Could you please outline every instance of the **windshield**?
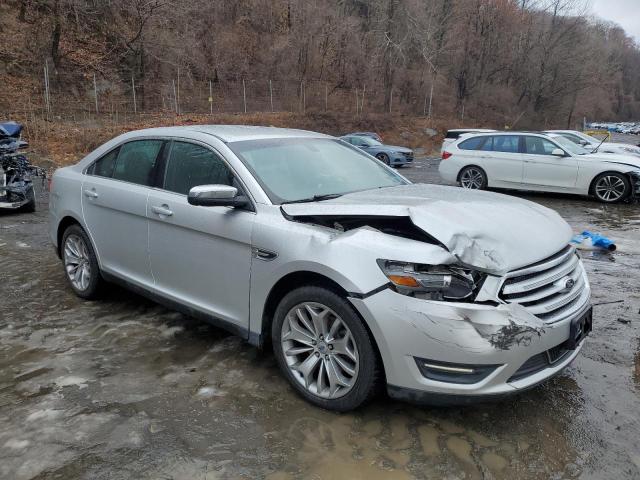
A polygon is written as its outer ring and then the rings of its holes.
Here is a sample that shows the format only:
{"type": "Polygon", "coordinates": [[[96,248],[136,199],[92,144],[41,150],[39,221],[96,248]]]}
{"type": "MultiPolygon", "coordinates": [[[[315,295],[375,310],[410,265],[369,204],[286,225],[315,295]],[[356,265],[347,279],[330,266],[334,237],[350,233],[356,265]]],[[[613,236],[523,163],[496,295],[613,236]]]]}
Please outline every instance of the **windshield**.
{"type": "Polygon", "coordinates": [[[274,204],[278,204],[314,200],[314,197],[335,196],[358,191],[401,185],[409,183],[406,179],[355,148],[348,146],[336,139],[308,138],[281,138],[233,142],[226,145],[238,156],[252,173],[274,204]]]}
{"type": "Polygon", "coordinates": [[[602,142],[602,139],[597,138],[586,134],[581,132],[577,132],[578,136],[590,143],[593,144],[597,145],[602,142]]]}
{"type": "Polygon", "coordinates": [[[558,135],[559,136],[552,136],[553,140],[565,150],[573,154],[579,155],[583,155],[589,153],[589,151],[573,142],[562,136],[558,135]]]}

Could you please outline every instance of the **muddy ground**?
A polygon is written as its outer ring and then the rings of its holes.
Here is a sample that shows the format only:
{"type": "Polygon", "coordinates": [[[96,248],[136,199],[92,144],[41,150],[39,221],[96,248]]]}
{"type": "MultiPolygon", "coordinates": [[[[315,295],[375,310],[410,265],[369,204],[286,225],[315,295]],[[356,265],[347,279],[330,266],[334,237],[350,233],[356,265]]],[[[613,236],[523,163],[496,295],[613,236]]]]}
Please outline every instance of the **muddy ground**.
{"type": "MultiPolygon", "coordinates": [[[[616,239],[619,251],[610,256],[588,257],[584,260],[592,282],[595,317],[594,330],[579,358],[560,376],[537,388],[501,403],[458,408],[420,408],[383,398],[356,412],[340,415],[314,408],[297,397],[279,375],[272,354],[260,351],[216,328],[165,309],[114,286],[102,301],[84,302],[73,295],[47,237],[47,194],[40,193],[37,214],[0,214],[0,479],[215,479],[219,478],[392,479],[418,478],[477,479],[640,478],[640,205],[603,206],[587,199],[557,195],[519,195],[558,210],[577,232],[589,228],[616,239]]],[[[438,181],[436,160],[422,159],[401,172],[414,181],[438,181]]]]}

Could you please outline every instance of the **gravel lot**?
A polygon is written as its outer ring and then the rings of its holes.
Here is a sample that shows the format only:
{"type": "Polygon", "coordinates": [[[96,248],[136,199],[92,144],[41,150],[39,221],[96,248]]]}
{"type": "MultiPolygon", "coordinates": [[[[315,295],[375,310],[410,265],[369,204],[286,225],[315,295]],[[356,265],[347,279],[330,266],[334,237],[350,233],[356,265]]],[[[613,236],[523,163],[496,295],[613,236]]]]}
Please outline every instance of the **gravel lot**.
{"type": "MultiPolygon", "coordinates": [[[[558,210],[577,232],[589,228],[616,239],[619,251],[612,255],[586,256],[585,263],[592,282],[595,320],[594,330],[580,356],[565,373],[542,386],[505,402],[461,408],[419,408],[382,398],[355,413],[338,415],[311,407],[295,395],[280,376],[270,352],[261,352],[220,330],[161,307],[114,286],[102,301],[83,302],[72,294],[47,237],[47,193],[40,193],[37,214],[0,214],[0,478],[7,479],[205,479],[228,478],[397,479],[412,478],[485,479],[640,478],[640,204],[604,206],[587,199],[555,195],[519,195],[558,210]]],[[[415,165],[400,172],[417,182],[439,182],[436,159],[418,159],[415,165]]]]}

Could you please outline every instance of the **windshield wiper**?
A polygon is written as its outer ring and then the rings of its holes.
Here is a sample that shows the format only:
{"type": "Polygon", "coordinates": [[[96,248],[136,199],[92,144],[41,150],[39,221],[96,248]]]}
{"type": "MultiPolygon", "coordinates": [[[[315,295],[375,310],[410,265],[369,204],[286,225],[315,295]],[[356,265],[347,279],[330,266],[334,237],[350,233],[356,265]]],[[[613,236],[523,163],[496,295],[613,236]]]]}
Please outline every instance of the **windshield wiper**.
{"type": "Polygon", "coordinates": [[[289,201],[282,202],[282,204],[300,203],[304,203],[320,201],[334,199],[342,196],[345,194],[335,193],[330,194],[315,195],[312,197],[289,201]]]}

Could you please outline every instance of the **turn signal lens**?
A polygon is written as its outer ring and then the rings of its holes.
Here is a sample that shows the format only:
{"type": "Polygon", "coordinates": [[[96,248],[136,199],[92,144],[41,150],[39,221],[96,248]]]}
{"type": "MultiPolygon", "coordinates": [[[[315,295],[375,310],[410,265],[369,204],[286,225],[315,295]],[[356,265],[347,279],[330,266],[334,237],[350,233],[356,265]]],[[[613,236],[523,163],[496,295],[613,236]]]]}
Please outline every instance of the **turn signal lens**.
{"type": "Polygon", "coordinates": [[[420,285],[418,281],[414,277],[406,276],[392,275],[388,275],[389,280],[393,283],[398,286],[411,287],[419,287],[420,285]]]}
{"type": "Polygon", "coordinates": [[[444,160],[449,158],[453,155],[450,152],[444,151],[442,153],[442,159],[444,160]]]}

